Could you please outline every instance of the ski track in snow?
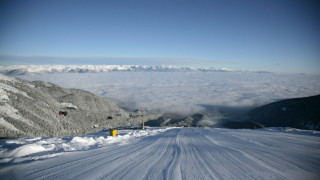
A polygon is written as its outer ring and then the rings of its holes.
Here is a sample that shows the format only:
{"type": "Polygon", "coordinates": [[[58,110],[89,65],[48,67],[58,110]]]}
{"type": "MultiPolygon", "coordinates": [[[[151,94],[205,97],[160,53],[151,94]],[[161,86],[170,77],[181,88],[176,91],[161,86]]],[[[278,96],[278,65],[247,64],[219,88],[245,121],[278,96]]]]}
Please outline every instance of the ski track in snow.
{"type": "Polygon", "coordinates": [[[41,160],[11,164],[6,164],[0,170],[0,178],[3,179],[176,179],[297,179],[317,179],[320,174],[320,139],[319,134],[306,134],[302,133],[268,129],[260,130],[239,130],[204,128],[173,128],[157,134],[153,136],[147,136],[135,139],[129,143],[123,144],[110,144],[107,146],[82,151],[68,152],[61,153],[56,156],[41,160]]]}

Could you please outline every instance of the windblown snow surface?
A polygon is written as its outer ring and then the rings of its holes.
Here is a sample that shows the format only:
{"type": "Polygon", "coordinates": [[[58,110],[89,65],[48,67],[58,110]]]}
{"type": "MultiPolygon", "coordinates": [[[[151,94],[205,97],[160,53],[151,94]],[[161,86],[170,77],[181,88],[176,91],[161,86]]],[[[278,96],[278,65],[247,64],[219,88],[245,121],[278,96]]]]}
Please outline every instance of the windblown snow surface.
{"type": "Polygon", "coordinates": [[[79,137],[51,138],[25,138],[1,140],[0,161],[0,179],[112,179],[245,179],[317,179],[320,174],[320,132],[280,128],[270,128],[258,130],[236,130],[213,128],[150,128],[145,131],[133,130],[119,130],[116,137],[108,136],[108,132],[102,132],[79,137]]]}

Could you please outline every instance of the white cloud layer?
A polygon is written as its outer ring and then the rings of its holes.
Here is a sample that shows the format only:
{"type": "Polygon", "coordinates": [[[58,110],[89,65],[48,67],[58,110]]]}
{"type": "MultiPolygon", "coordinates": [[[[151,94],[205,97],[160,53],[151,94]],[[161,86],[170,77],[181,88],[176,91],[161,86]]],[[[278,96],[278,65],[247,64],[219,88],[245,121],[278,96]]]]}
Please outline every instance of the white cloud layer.
{"type": "Polygon", "coordinates": [[[18,76],[24,79],[48,81],[67,88],[78,88],[83,89],[104,97],[111,98],[127,109],[134,109],[140,107],[145,107],[152,111],[156,112],[171,113],[183,115],[189,115],[199,112],[214,111],[214,107],[243,108],[253,107],[283,99],[308,96],[320,94],[320,75],[288,74],[265,73],[243,72],[104,72],[102,73],[69,73],[47,74],[28,75],[18,76]]]}

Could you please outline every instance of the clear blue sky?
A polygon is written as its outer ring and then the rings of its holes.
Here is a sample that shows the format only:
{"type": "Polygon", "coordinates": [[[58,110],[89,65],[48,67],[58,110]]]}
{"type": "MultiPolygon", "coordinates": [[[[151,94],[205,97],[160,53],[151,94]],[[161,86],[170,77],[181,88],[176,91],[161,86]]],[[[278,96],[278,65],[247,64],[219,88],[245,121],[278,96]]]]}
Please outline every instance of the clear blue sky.
{"type": "Polygon", "coordinates": [[[196,0],[192,1],[184,0],[106,0],[102,1],[90,0],[65,0],[61,1],[53,0],[0,0],[0,65],[23,64],[140,64],[151,65],[168,64],[184,66],[197,66],[224,67],[242,70],[260,70],[280,72],[320,72],[320,0],[234,0],[214,1],[196,0]]]}

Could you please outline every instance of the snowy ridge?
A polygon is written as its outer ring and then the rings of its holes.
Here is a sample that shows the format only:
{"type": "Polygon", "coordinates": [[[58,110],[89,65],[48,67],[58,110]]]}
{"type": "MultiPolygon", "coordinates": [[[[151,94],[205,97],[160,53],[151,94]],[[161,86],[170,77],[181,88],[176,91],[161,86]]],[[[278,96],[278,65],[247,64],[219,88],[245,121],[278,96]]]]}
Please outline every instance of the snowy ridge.
{"type": "Polygon", "coordinates": [[[130,65],[15,65],[13,66],[0,66],[0,73],[11,75],[37,74],[54,73],[78,73],[99,72],[122,71],[150,71],[161,72],[166,71],[170,72],[183,71],[202,71],[225,72],[232,70],[225,68],[202,68],[184,67],[172,66],[168,65],[154,66],[130,65]]]}
{"type": "MultiPolygon", "coordinates": [[[[32,127],[34,127],[33,123],[18,114],[18,110],[13,106],[11,105],[9,96],[12,96],[13,94],[17,94],[29,99],[31,100],[34,98],[29,97],[26,92],[24,92],[8,84],[19,84],[19,82],[14,78],[6,76],[0,74],[0,115],[4,116],[0,118],[0,127],[5,128],[1,131],[5,131],[6,128],[16,132],[21,132],[20,130],[15,127],[12,123],[8,122],[3,118],[5,116],[12,118],[25,123],[32,127]]],[[[32,85],[28,86],[31,87],[32,85]]]]}

